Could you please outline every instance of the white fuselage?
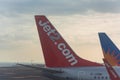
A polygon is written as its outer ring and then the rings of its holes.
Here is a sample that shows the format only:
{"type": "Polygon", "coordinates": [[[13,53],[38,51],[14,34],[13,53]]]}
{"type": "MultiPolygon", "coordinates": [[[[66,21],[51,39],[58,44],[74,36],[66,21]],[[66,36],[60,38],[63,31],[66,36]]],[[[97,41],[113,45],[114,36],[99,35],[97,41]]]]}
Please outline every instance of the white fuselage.
{"type": "MultiPolygon", "coordinates": [[[[56,70],[60,70],[64,72],[62,73],[53,73],[52,75],[59,78],[60,80],[60,78],[66,80],[110,80],[110,79],[105,67],[103,66],[101,67],[80,67],[66,68],[50,68],[56,70]]],[[[120,67],[114,67],[118,74],[120,75],[120,67]]]]}

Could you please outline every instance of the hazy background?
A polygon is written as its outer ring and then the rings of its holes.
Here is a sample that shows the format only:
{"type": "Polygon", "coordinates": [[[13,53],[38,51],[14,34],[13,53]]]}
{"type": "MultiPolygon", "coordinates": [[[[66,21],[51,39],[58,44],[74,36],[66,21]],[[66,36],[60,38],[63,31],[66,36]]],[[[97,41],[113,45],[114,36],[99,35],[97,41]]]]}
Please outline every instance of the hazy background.
{"type": "Polygon", "coordinates": [[[83,58],[93,61],[98,62],[102,62],[102,57],[103,57],[98,36],[98,32],[106,32],[109,36],[120,49],[120,0],[0,0],[0,62],[31,62],[44,63],[44,60],[40,44],[38,35],[34,18],[34,15],[46,15],[56,28],[62,35],[76,53],[83,58]]]}

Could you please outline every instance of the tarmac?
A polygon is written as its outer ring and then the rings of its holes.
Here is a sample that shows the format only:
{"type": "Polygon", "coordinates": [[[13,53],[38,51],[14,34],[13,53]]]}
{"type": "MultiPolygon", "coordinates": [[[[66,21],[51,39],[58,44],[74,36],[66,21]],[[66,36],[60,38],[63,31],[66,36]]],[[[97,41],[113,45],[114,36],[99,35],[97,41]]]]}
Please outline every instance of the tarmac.
{"type": "Polygon", "coordinates": [[[48,78],[47,78],[43,76],[41,71],[39,70],[34,69],[21,66],[12,66],[10,67],[0,67],[0,80],[52,80],[48,78]]]}

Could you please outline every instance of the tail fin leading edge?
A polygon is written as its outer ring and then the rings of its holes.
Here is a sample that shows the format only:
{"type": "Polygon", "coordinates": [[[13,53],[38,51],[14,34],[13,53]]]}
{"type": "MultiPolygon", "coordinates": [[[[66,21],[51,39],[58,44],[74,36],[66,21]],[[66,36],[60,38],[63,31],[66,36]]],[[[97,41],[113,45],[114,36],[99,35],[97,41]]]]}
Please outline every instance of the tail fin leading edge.
{"type": "Polygon", "coordinates": [[[100,66],[102,65],[94,62],[91,62],[78,57],[70,47],[65,41],[62,37],[54,27],[45,16],[38,15],[36,16],[35,17],[37,27],[40,40],[44,56],[46,65],[48,67],[70,67],[77,66],[75,67],[80,66],[100,66]]]}
{"type": "Polygon", "coordinates": [[[105,59],[103,59],[104,63],[108,73],[111,80],[120,80],[119,76],[113,68],[111,64],[105,59]]]}
{"type": "Polygon", "coordinates": [[[108,62],[109,60],[109,63],[113,66],[118,65],[119,67],[120,63],[120,51],[119,50],[109,37],[104,33],[99,33],[99,35],[101,46],[103,51],[104,57],[108,62]]]}

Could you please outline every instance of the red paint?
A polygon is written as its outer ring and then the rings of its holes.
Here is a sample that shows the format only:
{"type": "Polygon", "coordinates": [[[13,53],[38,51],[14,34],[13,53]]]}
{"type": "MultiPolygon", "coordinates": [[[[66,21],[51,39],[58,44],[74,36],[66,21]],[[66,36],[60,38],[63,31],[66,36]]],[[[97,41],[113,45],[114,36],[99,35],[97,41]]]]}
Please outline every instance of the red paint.
{"type": "Polygon", "coordinates": [[[35,16],[36,23],[38,31],[38,33],[39,35],[42,48],[45,60],[45,63],[47,67],[73,67],[88,66],[102,66],[101,64],[89,61],[81,58],[77,56],[74,52],[62,37],[54,27],[48,20],[45,16],[44,16],[39,15],[35,16]],[[71,55],[72,57],[72,58],[70,57],[71,55]]]}

